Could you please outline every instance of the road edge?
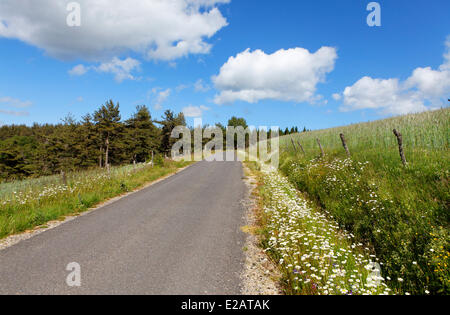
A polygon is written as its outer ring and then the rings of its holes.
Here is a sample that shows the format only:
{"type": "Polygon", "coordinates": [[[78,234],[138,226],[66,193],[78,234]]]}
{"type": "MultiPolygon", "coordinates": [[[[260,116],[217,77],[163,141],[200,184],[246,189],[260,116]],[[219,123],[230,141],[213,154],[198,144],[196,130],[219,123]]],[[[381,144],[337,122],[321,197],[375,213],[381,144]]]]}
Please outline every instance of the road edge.
{"type": "Polygon", "coordinates": [[[241,230],[246,234],[246,238],[244,248],[244,255],[245,257],[243,269],[241,273],[241,295],[283,295],[279,281],[281,275],[277,267],[266,254],[261,247],[261,238],[256,231],[260,228],[258,211],[259,209],[258,179],[246,165],[242,162],[244,173],[243,180],[247,187],[246,192],[246,196],[244,204],[245,211],[244,218],[246,226],[242,226],[241,230]]]}
{"type": "Polygon", "coordinates": [[[59,226],[83,216],[87,215],[91,213],[114,203],[122,199],[132,195],[138,192],[148,188],[173,176],[189,168],[198,163],[193,163],[187,166],[186,166],[155,180],[145,184],[142,186],[131,191],[109,199],[98,204],[94,207],[82,212],[75,215],[68,215],[63,218],[65,219],[50,221],[44,224],[23,232],[16,234],[11,235],[3,239],[0,239],[0,251],[16,245],[21,242],[25,240],[30,239],[40,234],[53,229],[59,226]]]}

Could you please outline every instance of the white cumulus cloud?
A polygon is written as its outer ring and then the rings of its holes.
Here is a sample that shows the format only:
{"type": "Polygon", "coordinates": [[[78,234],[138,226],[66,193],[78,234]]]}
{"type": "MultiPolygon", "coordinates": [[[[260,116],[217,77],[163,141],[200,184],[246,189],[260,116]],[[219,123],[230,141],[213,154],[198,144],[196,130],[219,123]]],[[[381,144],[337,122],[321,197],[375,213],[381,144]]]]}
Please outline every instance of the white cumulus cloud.
{"type": "Polygon", "coordinates": [[[188,117],[194,117],[192,118],[200,117],[202,116],[204,111],[207,111],[211,109],[207,107],[202,105],[200,106],[191,106],[193,105],[185,107],[184,107],[182,111],[185,116],[188,117]]]}
{"type": "Polygon", "coordinates": [[[375,79],[367,76],[360,79],[353,85],[345,88],[344,92],[339,97],[343,96],[343,106],[341,106],[341,111],[348,111],[366,109],[375,109],[380,111],[380,113],[385,115],[414,113],[436,108],[443,105],[443,99],[447,99],[450,94],[450,39],[446,40],[446,51],[444,55],[444,63],[440,66],[438,70],[434,70],[430,67],[420,68],[416,68],[412,73],[410,77],[403,81],[397,78],[383,79],[375,79]]]}
{"type": "Polygon", "coordinates": [[[331,47],[322,47],[313,54],[304,48],[282,49],[272,54],[267,54],[261,50],[252,51],[248,49],[234,57],[230,57],[228,61],[222,66],[218,75],[213,77],[214,86],[221,92],[215,98],[215,103],[221,104],[226,103],[231,103],[238,100],[254,103],[266,99],[301,102],[309,102],[313,103],[321,99],[321,95],[316,95],[317,84],[325,81],[326,74],[333,70],[337,56],[336,49],[331,47]]]}
{"type": "Polygon", "coordinates": [[[345,89],[343,93],[344,101],[344,106],[340,107],[341,111],[349,111],[363,109],[379,109],[383,115],[402,114],[425,111],[427,108],[423,103],[423,101],[417,93],[403,89],[398,79],[374,79],[370,77],[363,77],[352,86],[345,89]]]}
{"type": "Polygon", "coordinates": [[[414,70],[412,74],[405,83],[407,88],[416,88],[422,94],[424,98],[428,98],[432,100],[437,100],[447,92],[447,94],[450,90],[450,69],[446,70],[434,70],[429,67],[424,68],[418,68],[414,70]]]}
{"type": "Polygon", "coordinates": [[[1,0],[0,5],[0,37],[17,39],[42,49],[52,56],[63,59],[80,59],[94,61],[104,61],[129,50],[140,53],[151,59],[171,60],[191,54],[204,54],[210,51],[212,45],[206,41],[228,24],[216,5],[229,2],[229,0],[124,0],[105,1],[77,0],[81,8],[81,27],[69,27],[66,22],[68,14],[67,8],[68,0],[1,0]]]}

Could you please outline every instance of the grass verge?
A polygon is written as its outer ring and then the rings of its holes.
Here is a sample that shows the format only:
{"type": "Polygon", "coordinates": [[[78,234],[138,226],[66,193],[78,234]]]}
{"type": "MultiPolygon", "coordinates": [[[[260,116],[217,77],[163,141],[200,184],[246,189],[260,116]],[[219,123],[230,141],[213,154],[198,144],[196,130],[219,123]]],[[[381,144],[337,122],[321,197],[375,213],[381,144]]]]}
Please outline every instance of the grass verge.
{"type": "Polygon", "coordinates": [[[190,162],[176,161],[165,161],[163,165],[153,167],[143,164],[132,166],[112,167],[109,173],[104,170],[93,170],[68,174],[64,184],[61,176],[53,176],[10,183],[0,184],[0,239],[8,236],[28,230],[54,220],[62,219],[67,215],[72,215],[83,212],[106,200],[137,189],[148,183],[175,172],[180,168],[187,166],[190,162]]]}
{"type": "Polygon", "coordinates": [[[269,256],[276,262],[280,269],[282,276],[282,285],[286,294],[293,295],[348,295],[389,294],[391,291],[377,270],[378,259],[361,243],[354,243],[352,234],[341,230],[337,224],[315,208],[303,198],[288,180],[279,173],[264,166],[260,170],[256,163],[247,163],[248,167],[256,174],[259,180],[259,192],[262,210],[260,214],[261,226],[259,231],[263,240],[261,245],[269,256]]]}

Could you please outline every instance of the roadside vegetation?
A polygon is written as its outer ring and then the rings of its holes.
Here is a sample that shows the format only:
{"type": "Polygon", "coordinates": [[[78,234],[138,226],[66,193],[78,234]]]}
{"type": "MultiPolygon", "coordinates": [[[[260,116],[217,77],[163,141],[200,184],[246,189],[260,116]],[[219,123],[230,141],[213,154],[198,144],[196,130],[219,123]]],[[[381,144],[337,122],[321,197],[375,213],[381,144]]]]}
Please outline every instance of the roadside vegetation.
{"type": "Polygon", "coordinates": [[[358,295],[391,294],[392,290],[387,285],[379,273],[378,259],[372,254],[370,249],[361,243],[355,243],[353,235],[341,229],[338,224],[322,212],[318,210],[300,194],[290,182],[276,170],[263,165],[259,168],[256,163],[248,165],[259,178],[259,193],[261,200],[261,210],[260,214],[261,224],[262,246],[268,255],[279,265],[282,276],[282,285],[286,294],[293,295],[358,295]]]}
{"type": "MultiPolygon", "coordinates": [[[[396,294],[450,294],[450,288],[450,201],[449,197],[450,153],[449,149],[450,129],[450,108],[338,128],[296,134],[280,138],[281,151],[280,170],[294,187],[305,194],[328,220],[336,221],[341,230],[346,231],[359,243],[370,249],[382,264],[382,276],[396,294]],[[403,148],[407,164],[403,165],[399,155],[398,141],[392,130],[396,129],[403,135],[403,148]],[[350,155],[345,152],[339,133],[344,134],[350,155]],[[324,150],[322,155],[317,139],[324,150]]],[[[287,208],[271,215],[287,214],[280,224],[284,224],[295,219],[300,207],[293,200],[285,205],[274,202],[274,207],[287,208]]],[[[311,243],[309,232],[302,225],[297,230],[300,246],[311,243]]],[[[292,198],[294,193],[279,178],[280,190],[277,194],[286,194],[292,198]]],[[[299,255],[308,254],[308,250],[299,249],[299,255]]],[[[285,232],[280,225],[277,232],[283,236],[285,232]]],[[[268,186],[276,179],[268,177],[268,186]]],[[[286,247],[292,241],[285,240],[286,247]]],[[[335,225],[329,224],[332,231],[335,225]]]]}
{"type": "Polygon", "coordinates": [[[175,172],[180,168],[189,165],[189,162],[165,160],[159,157],[154,166],[143,163],[134,165],[111,167],[109,171],[102,169],[95,169],[87,171],[68,173],[63,176],[57,175],[0,184],[0,239],[12,234],[18,233],[44,224],[53,220],[64,219],[64,216],[77,214],[83,212],[108,199],[134,190],[150,182],[175,172]]]}

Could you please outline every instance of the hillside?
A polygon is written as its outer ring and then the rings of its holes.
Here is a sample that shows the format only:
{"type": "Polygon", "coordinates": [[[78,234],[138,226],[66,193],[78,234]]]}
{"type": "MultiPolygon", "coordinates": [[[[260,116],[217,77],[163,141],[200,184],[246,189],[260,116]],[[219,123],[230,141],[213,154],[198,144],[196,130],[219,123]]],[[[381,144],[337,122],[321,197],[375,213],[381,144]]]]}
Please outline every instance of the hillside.
{"type": "Polygon", "coordinates": [[[398,292],[448,294],[450,289],[450,240],[449,189],[448,185],[450,158],[449,146],[450,126],[450,108],[342,127],[302,133],[280,138],[281,154],[281,170],[297,188],[305,194],[339,223],[341,227],[354,234],[356,239],[370,246],[382,263],[383,276],[389,280],[389,285],[398,292]],[[399,154],[398,141],[392,130],[397,129],[402,135],[404,152],[407,163],[404,167],[399,154]],[[343,132],[350,155],[345,152],[340,136],[343,132]],[[319,140],[324,152],[323,157],[317,139],[319,140]]]}

